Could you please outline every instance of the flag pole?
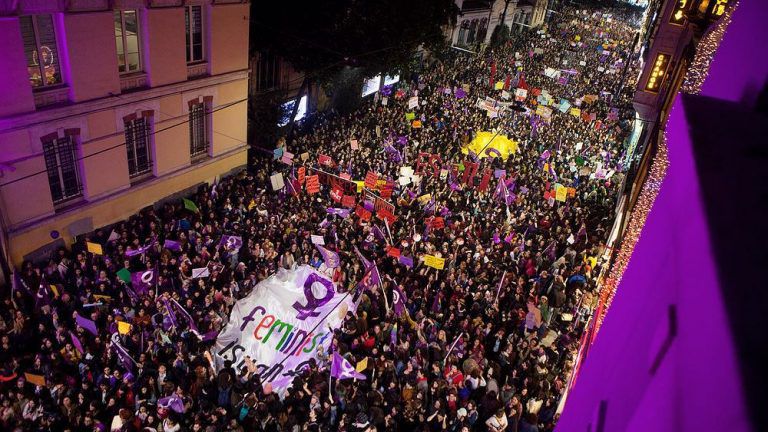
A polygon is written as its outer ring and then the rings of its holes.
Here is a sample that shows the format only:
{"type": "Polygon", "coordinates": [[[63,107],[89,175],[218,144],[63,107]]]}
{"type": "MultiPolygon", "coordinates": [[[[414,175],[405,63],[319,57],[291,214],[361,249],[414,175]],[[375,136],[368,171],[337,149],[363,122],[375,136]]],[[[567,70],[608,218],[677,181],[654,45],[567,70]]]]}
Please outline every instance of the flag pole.
{"type": "Polygon", "coordinates": [[[505,277],[507,271],[505,270],[499,283],[498,290],[497,288],[497,292],[494,302],[495,305],[498,301],[499,295],[500,295],[500,291],[504,281],[505,277]]]}
{"type": "Polygon", "coordinates": [[[442,363],[443,363],[444,366],[448,357],[451,353],[455,347],[455,346],[461,337],[464,333],[463,332],[459,334],[451,346],[442,363]]]}
{"type": "MultiPolygon", "coordinates": [[[[378,280],[378,284],[385,302],[385,306],[387,314],[391,311],[389,306],[387,297],[383,285],[381,281],[381,277],[379,277],[378,280]]],[[[376,267],[376,271],[380,274],[378,270],[377,266],[374,262],[374,267],[376,267]]]]}

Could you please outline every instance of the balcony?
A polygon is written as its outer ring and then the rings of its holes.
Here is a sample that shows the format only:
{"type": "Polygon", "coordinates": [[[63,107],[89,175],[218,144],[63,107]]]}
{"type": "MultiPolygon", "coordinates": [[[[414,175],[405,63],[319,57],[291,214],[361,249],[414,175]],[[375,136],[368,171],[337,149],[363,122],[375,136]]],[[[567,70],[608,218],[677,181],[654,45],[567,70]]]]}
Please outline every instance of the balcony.
{"type": "Polygon", "coordinates": [[[65,85],[58,85],[53,87],[44,87],[38,88],[33,91],[35,106],[38,109],[46,106],[63,104],[69,102],[69,87],[65,85]]]}
{"type": "Polygon", "coordinates": [[[135,72],[137,73],[126,74],[120,76],[120,86],[122,92],[126,92],[135,89],[143,88],[148,87],[148,75],[144,72],[135,72]]]}
{"type": "Polygon", "coordinates": [[[187,79],[193,79],[209,75],[208,68],[208,63],[204,61],[202,62],[192,63],[187,65],[187,79]]]}

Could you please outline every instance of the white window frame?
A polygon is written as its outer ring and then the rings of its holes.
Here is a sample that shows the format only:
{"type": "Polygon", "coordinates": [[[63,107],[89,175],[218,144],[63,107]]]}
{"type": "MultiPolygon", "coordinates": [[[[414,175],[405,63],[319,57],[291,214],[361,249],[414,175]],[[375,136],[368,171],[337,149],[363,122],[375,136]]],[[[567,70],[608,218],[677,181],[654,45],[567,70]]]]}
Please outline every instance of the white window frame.
{"type": "Polygon", "coordinates": [[[185,59],[187,54],[190,60],[185,63],[192,64],[201,63],[206,61],[206,53],[205,12],[203,5],[193,5],[195,4],[185,6],[185,37],[188,37],[190,41],[188,47],[185,40],[185,52],[186,50],[185,59]],[[194,45],[192,41],[192,12],[194,8],[200,8],[200,23],[201,45],[201,59],[194,59],[194,45]],[[190,26],[188,30],[186,28],[186,22],[189,18],[190,26]]]}
{"type": "MultiPolygon", "coordinates": [[[[48,89],[54,87],[60,86],[64,84],[63,67],[61,62],[58,32],[56,29],[56,21],[52,14],[33,14],[31,15],[27,15],[31,20],[35,42],[35,46],[38,59],[38,64],[37,66],[41,75],[41,85],[37,86],[33,86],[33,89],[48,89]],[[41,56],[42,50],[42,46],[40,42],[40,32],[38,25],[37,16],[47,15],[50,16],[52,24],[54,41],[56,45],[56,54],[59,55],[58,61],[59,75],[59,82],[52,84],[47,84],[45,78],[45,66],[41,56]]],[[[25,64],[26,62],[26,51],[25,54],[25,64]]],[[[25,67],[29,67],[26,63],[25,67]]]]}
{"type": "MultiPolygon", "coordinates": [[[[126,71],[119,71],[119,53],[118,56],[118,70],[121,75],[125,75],[143,72],[142,49],[142,41],[140,17],[139,10],[137,9],[129,9],[125,10],[117,10],[113,11],[120,14],[121,20],[121,33],[124,59],[126,71]],[[135,70],[128,70],[127,51],[128,46],[126,37],[125,12],[133,12],[136,17],[136,27],[138,58],[138,68],[135,70]]],[[[114,23],[114,13],[113,15],[113,25],[114,23]]]]}

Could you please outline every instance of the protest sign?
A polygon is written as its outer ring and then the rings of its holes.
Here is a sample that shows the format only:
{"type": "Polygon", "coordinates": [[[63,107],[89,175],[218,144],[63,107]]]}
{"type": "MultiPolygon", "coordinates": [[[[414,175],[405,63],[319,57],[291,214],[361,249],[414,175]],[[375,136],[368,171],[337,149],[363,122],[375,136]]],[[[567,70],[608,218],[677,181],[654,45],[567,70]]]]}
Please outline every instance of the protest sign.
{"type": "Polygon", "coordinates": [[[432,255],[425,255],[424,258],[424,262],[427,266],[440,270],[444,269],[445,260],[444,258],[440,258],[432,255]]]}
{"type": "Polygon", "coordinates": [[[225,360],[229,360],[238,371],[245,365],[248,355],[259,371],[262,384],[270,384],[275,391],[281,391],[291,384],[295,375],[309,364],[310,359],[316,359],[321,346],[327,353],[333,336],[333,330],[339,327],[347,313],[356,309],[359,294],[346,296],[337,292],[333,282],[306,264],[292,270],[283,270],[259,283],[247,297],[238,301],[233,307],[228,323],[216,340],[214,347],[214,362],[217,369],[222,369],[225,360]]]}

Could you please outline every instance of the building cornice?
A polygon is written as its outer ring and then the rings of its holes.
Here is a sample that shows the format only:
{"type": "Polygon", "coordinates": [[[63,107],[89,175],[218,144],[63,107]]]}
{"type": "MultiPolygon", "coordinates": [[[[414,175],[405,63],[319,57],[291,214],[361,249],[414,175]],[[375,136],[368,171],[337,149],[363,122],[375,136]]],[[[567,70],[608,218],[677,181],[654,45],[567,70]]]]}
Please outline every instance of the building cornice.
{"type": "Polygon", "coordinates": [[[114,95],[59,107],[55,107],[8,117],[0,119],[0,132],[7,132],[16,129],[26,128],[38,124],[59,121],[75,116],[79,116],[96,112],[112,109],[119,106],[137,103],[164,97],[169,95],[192,91],[203,88],[241,80],[248,78],[248,70],[244,69],[223,74],[191,80],[124,94],[114,95]]]}

